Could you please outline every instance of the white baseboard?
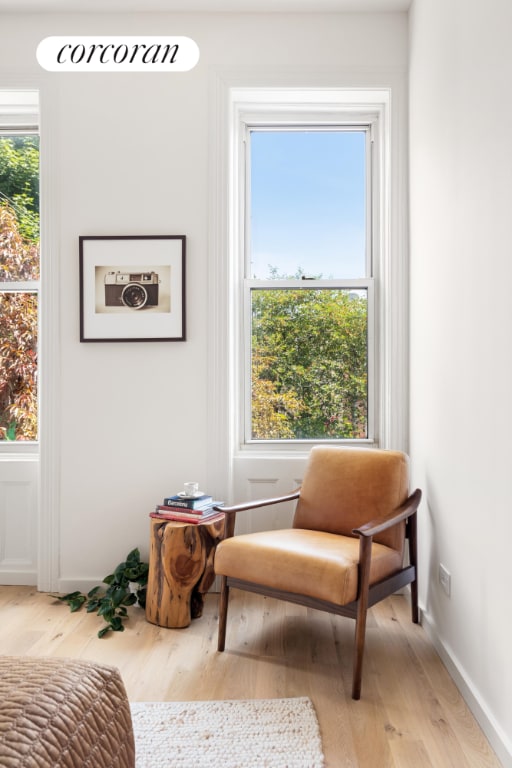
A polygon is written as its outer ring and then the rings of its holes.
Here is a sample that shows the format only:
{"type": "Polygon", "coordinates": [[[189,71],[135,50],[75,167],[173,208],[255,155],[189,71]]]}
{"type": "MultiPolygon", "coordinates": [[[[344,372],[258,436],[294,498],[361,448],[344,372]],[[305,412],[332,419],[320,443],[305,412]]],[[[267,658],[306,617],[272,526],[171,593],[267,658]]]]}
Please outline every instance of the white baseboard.
{"type": "Polygon", "coordinates": [[[102,577],[95,580],[91,579],[83,580],[85,579],[59,579],[56,592],[60,594],[67,594],[75,591],[79,591],[86,594],[92,589],[97,586],[103,586],[106,590],[107,585],[102,582],[102,577]]]}
{"type": "Polygon", "coordinates": [[[37,583],[37,571],[21,571],[2,569],[0,572],[0,584],[7,586],[31,586],[35,587],[37,583]]]}
{"type": "Polygon", "coordinates": [[[497,722],[492,713],[453,652],[442,640],[437,633],[435,625],[428,613],[422,608],[421,613],[421,623],[465,701],[501,762],[504,768],[512,768],[512,743],[509,737],[497,722]]]}

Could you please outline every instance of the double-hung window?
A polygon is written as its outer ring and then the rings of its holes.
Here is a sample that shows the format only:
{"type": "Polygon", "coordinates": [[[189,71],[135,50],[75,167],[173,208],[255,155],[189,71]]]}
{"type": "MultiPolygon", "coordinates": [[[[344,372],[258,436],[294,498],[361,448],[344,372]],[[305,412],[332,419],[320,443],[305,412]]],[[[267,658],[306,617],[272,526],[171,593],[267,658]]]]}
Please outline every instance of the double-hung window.
{"type": "Polygon", "coordinates": [[[0,91],[0,443],[12,445],[16,442],[35,442],[38,438],[38,388],[37,384],[39,305],[39,165],[38,94],[32,91],[0,91]]]}
{"type": "Polygon", "coordinates": [[[243,262],[243,331],[240,338],[240,359],[243,363],[243,404],[240,429],[242,443],[249,446],[327,441],[366,443],[376,441],[378,416],[377,387],[379,365],[375,330],[376,314],[375,272],[379,254],[378,220],[379,202],[378,140],[379,128],[377,114],[338,110],[332,112],[310,109],[292,115],[270,110],[264,113],[248,113],[238,122],[241,177],[239,191],[241,232],[238,240],[243,262]]]}
{"type": "Polygon", "coordinates": [[[407,360],[408,350],[406,148],[405,94],[398,80],[387,87],[244,87],[219,80],[214,87],[215,129],[212,136],[211,237],[208,363],[211,371],[209,394],[209,461],[212,485],[236,498],[255,498],[282,493],[299,483],[311,445],[319,442],[407,450],[408,421],[407,360]]]}

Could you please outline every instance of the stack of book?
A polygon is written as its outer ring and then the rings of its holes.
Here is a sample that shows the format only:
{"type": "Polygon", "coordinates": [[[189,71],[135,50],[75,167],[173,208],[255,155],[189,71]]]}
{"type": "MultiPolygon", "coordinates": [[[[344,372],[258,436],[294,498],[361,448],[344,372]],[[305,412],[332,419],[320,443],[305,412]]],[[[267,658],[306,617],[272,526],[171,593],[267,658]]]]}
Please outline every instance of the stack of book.
{"type": "Polygon", "coordinates": [[[214,522],[223,518],[223,513],[214,507],[222,506],[223,502],[215,501],[212,496],[202,493],[191,496],[186,496],[183,492],[175,495],[164,498],[163,504],[157,505],[154,512],[150,513],[150,517],[189,523],[196,524],[203,522],[214,522]]]}

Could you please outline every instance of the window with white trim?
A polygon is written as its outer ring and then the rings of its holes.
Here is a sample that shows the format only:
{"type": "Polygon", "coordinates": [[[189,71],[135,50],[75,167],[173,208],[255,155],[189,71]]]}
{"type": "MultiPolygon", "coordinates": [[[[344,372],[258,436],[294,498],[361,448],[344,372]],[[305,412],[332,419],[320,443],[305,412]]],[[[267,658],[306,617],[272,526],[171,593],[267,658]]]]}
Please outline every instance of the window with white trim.
{"type": "Polygon", "coordinates": [[[6,445],[16,443],[35,443],[38,439],[38,378],[39,278],[39,159],[38,94],[34,91],[0,91],[0,443],[6,445]]]}
{"type": "Polygon", "coordinates": [[[240,388],[240,444],[245,446],[296,445],[327,440],[360,444],[378,441],[378,373],[380,364],[375,330],[377,295],[375,284],[381,250],[379,219],[381,211],[379,149],[381,134],[378,111],[331,106],[284,109],[282,104],[267,105],[265,109],[241,106],[234,123],[238,177],[233,186],[237,191],[239,271],[242,303],[239,344],[243,383],[240,388]]]}

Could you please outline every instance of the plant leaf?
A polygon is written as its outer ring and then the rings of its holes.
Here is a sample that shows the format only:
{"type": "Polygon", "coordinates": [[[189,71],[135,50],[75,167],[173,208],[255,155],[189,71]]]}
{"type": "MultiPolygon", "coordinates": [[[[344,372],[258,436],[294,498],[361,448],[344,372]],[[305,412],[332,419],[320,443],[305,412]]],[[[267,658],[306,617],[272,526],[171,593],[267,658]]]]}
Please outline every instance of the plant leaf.
{"type": "Polygon", "coordinates": [[[127,556],[127,562],[131,565],[135,564],[140,562],[140,552],[138,548],[134,548],[127,556]]]}
{"type": "Polygon", "coordinates": [[[117,587],[113,592],[111,597],[112,601],[112,605],[116,608],[124,602],[129,593],[127,589],[123,587],[117,587]]]}
{"type": "Polygon", "coordinates": [[[111,627],[113,631],[124,631],[125,628],[121,617],[117,616],[115,617],[114,617],[110,623],[111,627]]]}
{"type": "Polygon", "coordinates": [[[102,603],[98,610],[98,615],[104,617],[106,621],[110,621],[115,614],[115,610],[113,608],[110,603],[102,603]]]}
{"type": "Polygon", "coordinates": [[[137,601],[137,597],[135,593],[130,592],[126,594],[126,595],[122,601],[121,605],[134,605],[137,601]]]}
{"type": "Polygon", "coordinates": [[[84,604],[85,600],[84,596],[80,596],[76,598],[69,601],[70,610],[71,612],[75,612],[79,610],[82,606],[84,604]]]}

